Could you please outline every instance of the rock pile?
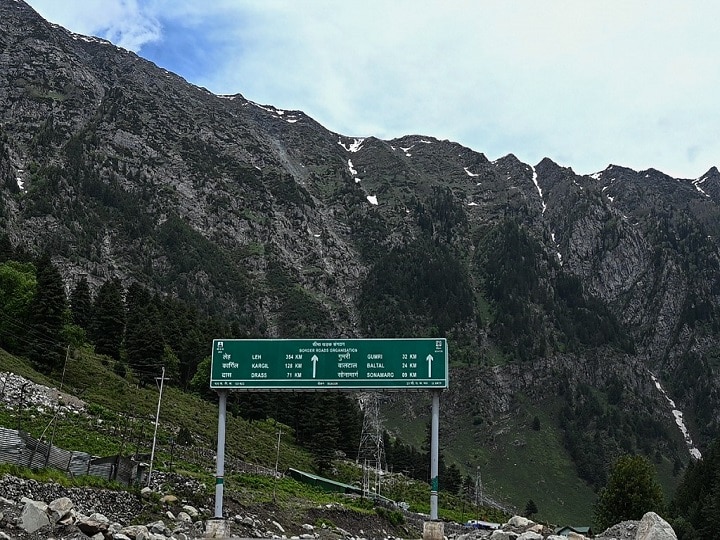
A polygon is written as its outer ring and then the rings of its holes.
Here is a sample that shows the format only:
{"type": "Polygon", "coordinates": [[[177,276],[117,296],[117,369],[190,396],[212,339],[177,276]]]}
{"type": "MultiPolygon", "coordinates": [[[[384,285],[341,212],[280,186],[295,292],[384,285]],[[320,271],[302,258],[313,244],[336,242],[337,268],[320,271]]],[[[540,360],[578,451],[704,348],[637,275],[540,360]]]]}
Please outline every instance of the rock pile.
{"type": "MultiPolygon", "coordinates": [[[[455,540],[579,540],[586,540],[586,536],[571,532],[568,536],[556,535],[553,530],[520,516],[515,516],[495,530],[475,530],[447,536],[455,540]]],[[[670,525],[654,512],[647,512],[640,521],[624,521],[609,528],[593,538],[597,540],[677,540],[677,536],[670,525]]]]}
{"type": "MultiPolygon", "coordinates": [[[[182,497],[182,490],[194,488],[169,475],[163,477],[165,487],[171,482],[179,488],[176,494],[162,494],[145,487],[139,495],[123,491],[83,488],[66,488],[55,483],[44,483],[22,479],[6,474],[0,478],[0,540],[38,540],[50,538],[57,540],[75,540],[91,538],[97,540],[187,540],[205,537],[212,514],[208,508],[191,506],[182,497]],[[141,524],[137,524],[141,515],[149,516],[141,524]]],[[[387,524],[369,516],[344,519],[347,510],[340,505],[328,505],[304,516],[311,523],[303,522],[299,514],[293,519],[276,507],[261,514],[232,513],[227,520],[227,538],[274,538],[298,540],[336,540],[389,539],[398,534],[405,538],[421,538],[422,520],[408,524],[404,531],[392,531],[387,524]]],[[[587,540],[581,535],[559,536],[553,529],[516,515],[496,530],[469,530],[453,523],[445,523],[445,535],[449,540],[587,540]]],[[[624,521],[594,537],[601,540],[678,540],[670,525],[656,514],[648,513],[639,521],[624,521]]]]}
{"type": "Polygon", "coordinates": [[[158,520],[146,525],[133,525],[125,526],[98,512],[87,515],[79,511],[72,500],[67,497],[61,497],[48,503],[23,497],[17,502],[0,496],[0,503],[5,511],[0,514],[0,539],[25,538],[47,538],[70,539],[91,538],[95,540],[165,540],[169,539],[184,540],[202,537],[203,525],[201,520],[193,521],[192,515],[198,516],[197,510],[188,507],[187,512],[180,512],[177,517],[167,511],[167,523],[163,520],[158,520]]]}
{"type": "Polygon", "coordinates": [[[85,411],[86,407],[85,403],[77,397],[43,385],[34,383],[16,374],[9,372],[1,372],[0,377],[0,404],[9,409],[22,407],[35,410],[39,413],[46,411],[57,411],[61,414],[71,413],[76,414],[85,411]]]}

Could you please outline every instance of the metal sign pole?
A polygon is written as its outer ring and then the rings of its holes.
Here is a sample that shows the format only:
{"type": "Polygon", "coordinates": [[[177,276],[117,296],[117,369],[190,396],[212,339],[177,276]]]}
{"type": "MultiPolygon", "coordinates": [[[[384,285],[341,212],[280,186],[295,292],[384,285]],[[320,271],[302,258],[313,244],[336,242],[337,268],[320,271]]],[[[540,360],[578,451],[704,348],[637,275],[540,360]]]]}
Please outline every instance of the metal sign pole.
{"type": "Polygon", "coordinates": [[[439,458],[439,401],[440,391],[432,391],[432,398],[431,436],[431,471],[430,469],[431,483],[430,514],[430,520],[438,520],[438,496],[439,482],[438,478],[439,458]]]}
{"type": "Polygon", "coordinates": [[[226,409],[228,390],[218,390],[219,399],[219,403],[217,453],[216,467],[217,465],[215,492],[215,512],[214,517],[218,519],[223,519],[223,503],[224,481],[224,465],[225,443],[226,409]]]}

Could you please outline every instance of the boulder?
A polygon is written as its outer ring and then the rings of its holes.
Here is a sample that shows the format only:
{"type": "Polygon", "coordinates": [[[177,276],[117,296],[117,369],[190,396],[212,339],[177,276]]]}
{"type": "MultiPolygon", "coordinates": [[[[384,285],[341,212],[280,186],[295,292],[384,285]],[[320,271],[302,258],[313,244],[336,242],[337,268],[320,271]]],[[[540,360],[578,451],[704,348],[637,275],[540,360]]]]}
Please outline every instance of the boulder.
{"type": "Polygon", "coordinates": [[[497,529],[499,530],[494,530],[490,536],[490,540],[517,540],[518,536],[518,533],[497,529]]]}
{"type": "Polygon", "coordinates": [[[162,520],[158,520],[158,521],[148,524],[147,527],[150,532],[154,534],[163,534],[167,528],[165,524],[162,520]]]}
{"type": "Polygon", "coordinates": [[[134,525],[125,527],[118,532],[128,537],[133,540],[146,540],[150,538],[150,534],[146,526],[142,525],[134,525]]]}
{"type": "MultiPolygon", "coordinates": [[[[177,520],[183,523],[192,523],[192,517],[187,513],[183,511],[180,511],[177,516],[177,520]]],[[[252,521],[249,523],[252,524],[252,521]]]]}
{"type": "Polygon", "coordinates": [[[193,520],[199,517],[199,511],[194,507],[190,505],[184,505],[181,509],[193,518],[193,520]]]}
{"type": "Polygon", "coordinates": [[[508,524],[515,527],[524,528],[528,527],[535,524],[534,522],[524,517],[520,516],[513,516],[508,522],[508,524]]]}
{"type": "Polygon", "coordinates": [[[82,532],[88,536],[93,536],[99,533],[103,533],[108,530],[109,525],[109,521],[105,520],[105,521],[92,518],[88,516],[88,518],[79,519],[76,525],[82,532]]]}
{"type": "Polygon", "coordinates": [[[47,506],[45,503],[23,498],[25,502],[21,516],[21,526],[27,533],[32,533],[46,526],[50,525],[50,521],[47,512],[47,506]]]}
{"type": "Polygon", "coordinates": [[[671,526],[662,518],[654,512],[647,512],[642,518],[639,524],[635,538],[635,540],[677,540],[677,536],[671,526]]]}
{"type": "Polygon", "coordinates": [[[64,519],[70,514],[74,507],[74,503],[67,497],[61,497],[54,500],[47,505],[48,513],[52,523],[56,523],[64,519]]]}

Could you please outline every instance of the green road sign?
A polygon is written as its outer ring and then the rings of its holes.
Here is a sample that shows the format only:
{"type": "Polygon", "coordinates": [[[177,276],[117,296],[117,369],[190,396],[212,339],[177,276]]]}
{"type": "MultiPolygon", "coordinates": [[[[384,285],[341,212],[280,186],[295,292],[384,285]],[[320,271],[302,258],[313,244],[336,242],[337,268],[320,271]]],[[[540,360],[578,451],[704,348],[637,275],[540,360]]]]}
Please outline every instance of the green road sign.
{"type": "Polygon", "coordinates": [[[280,339],[258,340],[218,339],[213,341],[210,389],[235,389],[265,391],[395,389],[440,389],[448,387],[448,353],[446,339],[419,338],[415,339],[366,339],[324,340],[280,339]]]}

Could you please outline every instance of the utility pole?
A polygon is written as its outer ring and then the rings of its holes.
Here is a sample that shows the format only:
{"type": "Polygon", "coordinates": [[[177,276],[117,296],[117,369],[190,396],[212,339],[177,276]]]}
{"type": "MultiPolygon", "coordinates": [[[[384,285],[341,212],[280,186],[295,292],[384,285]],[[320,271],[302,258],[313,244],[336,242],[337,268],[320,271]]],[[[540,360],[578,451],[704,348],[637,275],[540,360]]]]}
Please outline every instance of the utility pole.
{"type": "Polygon", "coordinates": [[[70,346],[71,345],[68,345],[66,351],[66,355],[64,363],[60,386],[59,390],[62,391],[64,383],[65,374],[69,356],[70,346]]]}
{"type": "MultiPolygon", "coordinates": [[[[55,430],[56,432],[57,419],[60,408],[59,401],[56,407],[55,413],[51,421],[53,426],[52,430],[45,463],[45,467],[47,467],[50,458],[50,454],[53,446],[54,440],[55,430]]],[[[66,355],[62,375],[60,387],[59,391],[62,391],[68,359],[69,357],[70,345],[68,345],[66,351],[66,355]]],[[[58,394],[58,401],[63,398],[58,394]]]]}
{"type": "Polygon", "coordinates": [[[18,433],[21,428],[22,412],[24,397],[25,392],[25,388],[31,383],[26,382],[21,386],[18,406],[17,423],[17,427],[18,433]]]}
{"type": "Polygon", "coordinates": [[[278,433],[276,456],[275,468],[274,472],[273,495],[273,501],[276,502],[276,487],[278,476],[279,456],[280,450],[280,446],[282,430],[279,428],[278,433]]]}
{"type": "MultiPolygon", "coordinates": [[[[149,470],[148,475],[147,486],[150,486],[153,467],[154,456],[155,452],[156,443],[159,418],[163,389],[165,377],[165,369],[163,366],[162,370],[162,374],[160,379],[159,394],[156,416],[153,440],[149,470]]],[[[156,379],[156,385],[157,383],[157,377],[156,379]]]]}
{"type": "Polygon", "coordinates": [[[482,503],[482,482],[481,477],[480,466],[477,466],[476,475],[476,480],[475,491],[476,499],[475,503],[476,505],[476,511],[477,513],[476,518],[479,519],[480,504],[482,503]]]}

